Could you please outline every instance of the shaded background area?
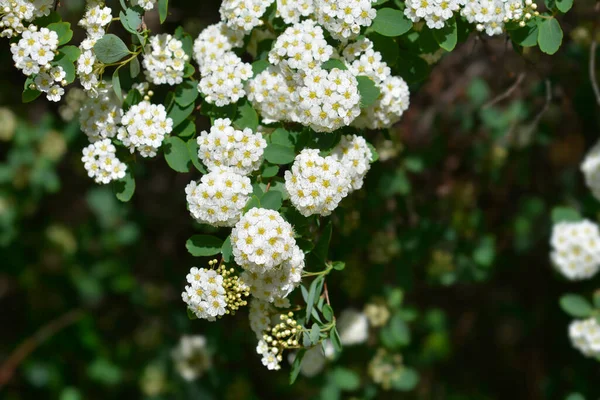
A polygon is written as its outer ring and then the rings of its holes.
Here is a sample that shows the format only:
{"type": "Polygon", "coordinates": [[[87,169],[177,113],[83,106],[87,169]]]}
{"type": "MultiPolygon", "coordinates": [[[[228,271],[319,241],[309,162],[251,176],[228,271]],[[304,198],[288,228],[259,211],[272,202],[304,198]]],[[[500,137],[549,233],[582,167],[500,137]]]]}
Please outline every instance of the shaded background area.
{"type": "MultiPolygon", "coordinates": [[[[366,345],[347,348],[337,363],[360,373],[362,387],[341,397],[392,399],[563,399],[573,391],[595,399],[599,394],[600,370],[597,361],[586,359],[570,345],[567,333],[569,318],[560,311],[557,298],[565,292],[591,293],[595,282],[568,283],[549,266],[550,210],[557,205],[576,205],[589,219],[598,219],[600,208],[584,185],[578,166],[585,152],[598,138],[598,109],[588,74],[589,50],[596,16],[592,2],[580,1],[562,22],[566,37],[561,51],[551,58],[536,51],[515,52],[504,38],[473,37],[435,64],[426,80],[411,83],[411,106],[386,140],[382,134],[368,134],[383,158],[370,171],[363,190],[344,200],[336,214],[331,258],[346,261],[347,269],[328,278],[329,294],[337,312],[350,306],[360,309],[395,287],[404,290],[403,310],[409,317],[410,338],[396,350],[422,376],[418,387],[408,394],[381,391],[374,397],[366,366],[381,343],[379,330],[373,330],[366,345]]],[[[178,174],[168,168],[161,156],[135,165],[137,188],[132,202],[120,204],[109,187],[95,186],[80,163],[80,151],[87,141],[76,121],[62,122],[56,106],[40,100],[30,105],[20,105],[20,93],[24,79],[12,66],[9,52],[2,50],[0,104],[16,112],[15,133],[8,136],[9,116],[0,116],[0,341],[0,397],[4,399],[54,398],[62,399],[151,398],[238,399],[317,398],[331,377],[328,373],[287,386],[287,372],[269,372],[259,362],[245,310],[215,323],[188,320],[180,295],[189,267],[204,265],[209,259],[195,259],[185,250],[185,240],[198,231],[186,209],[184,186],[199,174],[178,174]],[[184,382],[173,369],[170,353],[183,333],[207,335],[215,367],[194,383],[184,382]]],[[[172,30],[180,23],[193,35],[218,19],[218,1],[196,6],[175,3],[165,29],[172,30]]],[[[62,10],[64,17],[77,15],[83,5],[69,1],[62,10]]],[[[208,123],[199,117],[198,132],[208,123]]]]}

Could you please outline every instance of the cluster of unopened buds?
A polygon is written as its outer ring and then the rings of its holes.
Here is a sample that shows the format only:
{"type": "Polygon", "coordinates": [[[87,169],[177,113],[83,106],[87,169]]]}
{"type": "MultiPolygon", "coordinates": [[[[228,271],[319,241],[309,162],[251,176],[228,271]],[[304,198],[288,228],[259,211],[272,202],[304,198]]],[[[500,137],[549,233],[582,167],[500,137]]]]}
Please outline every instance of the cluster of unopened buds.
{"type": "Polygon", "coordinates": [[[262,363],[270,370],[276,370],[280,369],[280,363],[283,357],[282,355],[284,350],[299,347],[299,336],[302,332],[302,327],[293,317],[292,311],[286,314],[281,314],[280,317],[281,322],[273,327],[266,330],[256,349],[258,354],[262,356],[262,363]]]}
{"type": "Polygon", "coordinates": [[[539,11],[537,11],[537,4],[530,0],[525,0],[524,5],[519,2],[512,2],[507,10],[507,14],[505,18],[504,17],[504,22],[507,23],[511,21],[518,22],[520,27],[525,27],[527,22],[528,21],[535,16],[539,16],[539,11]]]}

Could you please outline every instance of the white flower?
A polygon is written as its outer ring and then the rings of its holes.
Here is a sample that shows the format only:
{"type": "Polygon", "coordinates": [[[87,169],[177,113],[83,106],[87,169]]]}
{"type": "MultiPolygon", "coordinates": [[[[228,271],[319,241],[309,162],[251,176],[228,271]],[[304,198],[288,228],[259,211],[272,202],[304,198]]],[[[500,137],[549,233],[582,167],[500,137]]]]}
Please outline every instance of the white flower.
{"type": "Polygon", "coordinates": [[[202,77],[198,85],[199,92],[203,94],[207,102],[221,107],[228,104],[235,103],[246,95],[244,88],[244,82],[252,77],[252,68],[250,64],[242,62],[240,58],[232,52],[229,51],[214,61],[207,64],[200,70],[202,77]]]}
{"type": "Polygon", "coordinates": [[[277,16],[279,16],[283,19],[285,23],[289,24],[293,24],[299,22],[300,18],[309,16],[314,11],[314,7],[313,0],[277,0],[277,16]]]}
{"type": "Polygon", "coordinates": [[[373,49],[373,43],[368,39],[362,39],[359,43],[349,46],[348,51],[344,50],[344,52],[348,57],[344,57],[349,70],[356,76],[361,75],[367,76],[370,78],[377,84],[381,83],[391,76],[391,70],[383,60],[382,62],[382,55],[373,49]],[[362,50],[365,46],[366,50],[362,50]]]}
{"type": "Polygon", "coordinates": [[[96,5],[89,7],[82,19],[77,24],[86,29],[88,38],[96,40],[102,38],[105,33],[105,28],[112,20],[112,12],[111,8],[98,5],[96,5]]]}
{"type": "Polygon", "coordinates": [[[344,41],[358,36],[362,27],[367,27],[371,25],[372,21],[376,16],[376,11],[372,6],[372,0],[314,0],[315,13],[318,23],[328,30],[333,38],[339,40],[344,41]]]}
{"type": "Polygon", "coordinates": [[[5,37],[12,37],[22,33],[28,29],[24,25],[24,22],[30,22],[37,18],[49,15],[54,4],[54,0],[0,0],[0,36],[5,37]]]}
{"type": "Polygon", "coordinates": [[[297,106],[294,102],[294,95],[296,88],[296,84],[293,80],[292,75],[286,72],[290,69],[288,68],[283,69],[279,66],[270,66],[266,69],[258,74],[252,79],[247,82],[246,89],[248,94],[248,98],[252,103],[253,107],[259,112],[262,118],[263,122],[268,123],[279,121],[291,121],[295,119],[295,110],[297,106]]]}
{"type": "MultiPolygon", "coordinates": [[[[252,330],[256,335],[257,339],[262,338],[265,330],[269,327],[271,318],[271,314],[274,313],[274,308],[266,301],[260,300],[254,297],[253,297],[250,303],[249,310],[249,320],[250,326],[252,330]]],[[[259,354],[263,354],[260,351],[259,354]]]]}
{"type": "Polygon", "coordinates": [[[461,15],[466,18],[468,22],[476,25],[476,29],[480,31],[484,31],[491,36],[503,33],[504,29],[504,21],[506,16],[505,9],[505,0],[470,0],[465,2],[464,6],[461,10],[461,15]]]}
{"type": "Polygon", "coordinates": [[[53,85],[48,89],[46,97],[50,101],[56,102],[60,101],[61,98],[64,93],[64,89],[61,87],[57,85],[53,85]]]}
{"type": "Polygon", "coordinates": [[[160,34],[151,37],[144,53],[142,63],[145,70],[146,79],[156,85],[163,84],[173,85],[181,83],[183,80],[184,71],[186,62],[189,58],[183,50],[181,41],[168,34],[160,34]]]}
{"type": "Polygon", "coordinates": [[[144,9],[147,10],[151,10],[154,8],[157,1],[158,0],[132,0],[132,4],[134,5],[138,5],[144,9]]]}
{"type": "Polygon", "coordinates": [[[219,21],[219,23],[211,25],[204,29],[195,40],[193,49],[194,57],[201,69],[207,64],[217,61],[228,52],[234,48],[242,46],[244,34],[238,31],[230,29],[225,23],[219,21]]]}
{"type": "Polygon", "coordinates": [[[262,162],[264,149],[267,145],[260,132],[253,133],[251,129],[237,130],[231,125],[231,120],[226,119],[216,119],[209,132],[203,131],[197,139],[199,148],[198,153],[199,157],[209,170],[218,169],[222,167],[228,167],[234,172],[243,175],[247,175],[259,168],[262,162]]]}
{"type": "Polygon", "coordinates": [[[262,17],[268,7],[272,4],[274,0],[223,0],[221,4],[220,11],[221,18],[231,29],[241,31],[247,34],[255,27],[263,24],[260,18],[262,17]]]}
{"type": "Polygon", "coordinates": [[[125,146],[129,148],[132,153],[136,150],[144,157],[154,157],[162,143],[166,135],[172,131],[172,119],[167,117],[165,108],[162,104],[158,105],[151,104],[147,101],[144,101],[131,107],[122,117],[121,122],[123,126],[119,128],[117,138],[122,141],[125,146]]]}
{"type": "Polygon", "coordinates": [[[83,149],[83,155],[82,160],[90,178],[94,178],[96,183],[105,184],[115,180],[124,178],[127,166],[116,157],[116,149],[109,139],[103,139],[91,144],[83,149]]]}
{"type": "Polygon", "coordinates": [[[252,192],[251,179],[226,169],[212,171],[201,178],[200,185],[193,181],[188,184],[185,190],[190,214],[200,223],[205,223],[214,226],[225,226],[232,227],[240,218],[242,211],[252,192]]]}
{"type": "Polygon", "coordinates": [[[600,266],[600,233],[597,225],[587,220],[583,220],[579,222],[561,222],[554,225],[552,233],[551,242],[552,250],[551,255],[551,259],[555,267],[567,278],[571,280],[580,280],[590,278],[597,273],[600,266]]]}
{"type": "Polygon", "coordinates": [[[294,206],[302,215],[307,216],[318,214],[324,216],[330,215],[340,202],[348,193],[350,186],[350,172],[333,156],[321,157],[317,149],[304,149],[296,158],[290,170],[285,172],[285,185],[291,201],[294,206]]]}
{"type": "Polygon", "coordinates": [[[585,320],[576,320],[571,323],[569,327],[569,336],[574,347],[583,353],[587,357],[600,357],[600,326],[594,317],[592,317],[585,320]]]}
{"type": "Polygon", "coordinates": [[[451,19],[453,16],[455,11],[459,11],[462,0],[407,0],[406,2],[405,15],[414,22],[418,22],[424,19],[429,29],[440,29],[444,27],[447,20],[451,19]]]}
{"type": "Polygon", "coordinates": [[[235,262],[247,270],[253,272],[263,273],[280,265],[291,258],[296,244],[292,227],[277,211],[258,208],[252,208],[243,216],[233,229],[231,235],[231,241],[235,262]]]}
{"type": "Polygon", "coordinates": [[[86,96],[80,111],[79,121],[82,130],[88,137],[91,142],[106,138],[112,138],[117,134],[117,130],[123,114],[119,101],[115,94],[111,84],[103,81],[98,86],[96,98],[89,96],[89,91],[86,96]]]}
{"type": "Polygon", "coordinates": [[[256,272],[244,271],[240,278],[250,289],[250,292],[255,298],[269,302],[280,300],[286,297],[299,285],[304,267],[304,254],[297,245],[292,248],[292,257],[280,266],[263,272],[256,272]]]}
{"type": "Polygon", "coordinates": [[[176,368],[179,373],[185,380],[190,381],[194,380],[203,375],[205,371],[211,367],[212,363],[212,358],[207,346],[205,337],[201,335],[195,335],[191,336],[185,335],[181,337],[177,347],[172,350],[171,354],[176,368]]]}
{"type": "Polygon", "coordinates": [[[36,74],[41,71],[49,70],[52,66],[50,63],[54,59],[56,51],[58,47],[58,37],[57,33],[44,27],[39,29],[34,25],[30,25],[27,30],[23,31],[21,39],[17,42],[11,44],[11,52],[15,66],[28,76],[36,74]]]}
{"type": "Polygon", "coordinates": [[[355,345],[363,343],[368,339],[368,318],[363,312],[353,309],[346,309],[341,312],[336,324],[342,344],[346,346],[355,345]]]}
{"type": "Polygon", "coordinates": [[[582,163],[580,168],[584,175],[586,184],[596,199],[600,200],[600,142],[598,142],[590,149],[582,163]]]}
{"type": "Polygon", "coordinates": [[[334,159],[338,160],[347,171],[351,181],[351,186],[350,191],[360,189],[363,185],[363,181],[370,168],[370,164],[373,159],[373,155],[366,141],[363,137],[355,135],[343,135],[340,141],[333,150],[331,155],[334,159]]]}

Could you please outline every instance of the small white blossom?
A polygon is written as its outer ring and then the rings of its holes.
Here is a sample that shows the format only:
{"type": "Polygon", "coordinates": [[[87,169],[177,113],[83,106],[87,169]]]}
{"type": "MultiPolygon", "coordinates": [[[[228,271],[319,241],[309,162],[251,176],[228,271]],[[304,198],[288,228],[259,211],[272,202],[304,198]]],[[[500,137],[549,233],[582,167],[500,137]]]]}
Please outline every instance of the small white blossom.
{"type": "Polygon", "coordinates": [[[567,278],[571,280],[580,280],[590,278],[597,273],[600,266],[600,233],[597,225],[587,220],[583,220],[579,222],[561,222],[554,225],[551,240],[552,251],[551,255],[551,259],[555,267],[567,278]]]}
{"type": "Polygon", "coordinates": [[[600,326],[594,317],[583,320],[576,320],[571,323],[569,327],[569,336],[574,347],[583,353],[587,357],[600,357],[600,326]]]}
{"type": "Polygon", "coordinates": [[[192,381],[203,375],[212,365],[212,357],[207,347],[206,338],[201,335],[195,335],[191,336],[185,335],[181,337],[177,346],[171,353],[176,369],[183,378],[188,381],[192,381]]]}

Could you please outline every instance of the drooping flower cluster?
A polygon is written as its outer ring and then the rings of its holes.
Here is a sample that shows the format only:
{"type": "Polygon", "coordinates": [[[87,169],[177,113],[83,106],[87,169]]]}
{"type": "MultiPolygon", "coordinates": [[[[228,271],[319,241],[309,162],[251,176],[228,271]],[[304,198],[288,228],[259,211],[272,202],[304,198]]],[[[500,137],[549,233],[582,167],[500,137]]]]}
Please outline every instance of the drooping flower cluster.
{"type": "Polygon", "coordinates": [[[201,69],[207,64],[217,61],[234,48],[242,46],[243,42],[244,34],[238,31],[230,29],[224,22],[211,25],[204,29],[195,40],[193,49],[194,57],[201,69]]]}
{"type": "Polygon", "coordinates": [[[246,270],[262,274],[279,266],[293,257],[296,244],[292,227],[277,211],[259,208],[253,208],[244,214],[232,230],[231,241],[235,262],[246,270]]]}
{"type": "Polygon", "coordinates": [[[147,80],[156,85],[164,84],[173,85],[181,83],[183,79],[185,64],[189,58],[182,48],[182,42],[169,34],[160,34],[150,38],[143,56],[143,62],[144,70],[147,80]]]}
{"type": "Polygon", "coordinates": [[[294,206],[302,215],[307,216],[318,214],[324,216],[330,215],[342,199],[347,196],[350,185],[350,172],[334,156],[321,157],[317,149],[304,149],[295,159],[291,169],[285,172],[285,185],[291,201],[294,206]]]}
{"type": "Polygon", "coordinates": [[[330,58],[333,52],[333,48],[325,40],[322,28],[316,24],[314,20],[308,19],[302,22],[294,24],[286,29],[276,40],[269,54],[269,60],[271,64],[277,65],[281,62],[285,62],[290,68],[306,71],[314,69],[330,58]]]}
{"type": "Polygon", "coordinates": [[[249,286],[251,294],[256,298],[271,303],[285,298],[299,285],[304,267],[304,255],[298,246],[294,246],[292,252],[292,257],[288,260],[282,263],[281,266],[268,270],[263,273],[244,271],[241,276],[241,280],[249,286]]]}
{"type": "Polygon", "coordinates": [[[333,38],[343,41],[354,38],[359,35],[361,28],[370,26],[376,15],[376,10],[372,7],[373,0],[314,0],[315,14],[318,23],[324,27],[330,33],[333,38]]]}
{"type": "Polygon", "coordinates": [[[348,172],[351,183],[350,191],[362,188],[364,179],[370,168],[370,164],[373,160],[373,155],[366,141],[363,137],[355,135],[343,135],[340,141],[333,150],[331,154],[333,158],[337,159],[348,172]]]}
{"type": "Polygon", "coordinates": [[[600,200],[600,141],[591,148],[587,154],[581,165],[581,170],[584,175],[586,184],[596,199],[600,200]]]}
{"type": "MultiPolygon", "coordinates": [[[[245,297],[249,295],[247,286],[239,280],[233,268],[227,269],[224,265],[220,265],[216,270],[192,267],[190,272],[186,277],[188,284],[182,294],[182,299],[187,305],[189,310],[198,318],[213,321],[218,317],[222,317],[223,315],[233,313],[241,307],[247,304],[245,297]]],[[[217,264],[217,260],[213,260],[209,262],[209,267],[213,267],[217,264]]]]}
{"type": "Polygon", "coordinates": [[[252,68],[250,64],[242,62],[241,58],[232,52],[227,52],[218,59],[206,65],[200,70],[202,77],[198,85],[198,89],[205,97],[206,101],[219,107],[224,106],[228,104],[235,103],[246,95],[244,88],[244,82],[252,77],[252,68]]]}
{"type": "Polygon", "coordinates": [[[207,348],[206,338],[201,335],[192,335],[194,336],[183,335],[180,340],[177,347],[172,350],[171,355],[176,369],[183,378],[188,381],[192,381],[201,376],[212,366],[212,358],[207,348]]]}
{"type": "Polygon", "coordinates": [[[578,280],[590,278],[597,273],[600,266],[600,233],[597,225],[588,220],[584,220],[579,222],[561,222],[554,225],[552,233],[551,242],[553,250],[551,254],[551,259],[556,268],[567,278],[573,280],[578,280]]]}
{"type": "Polygon", "coordinates": [[[83,154],[82,161],[89,177],[94,179],[96,183],[102,184],[106,184],[114,180],[120,179],[124,178],[127,167],[125,163],[121,162],[116,156],[116,149],[109,139],[103,139],[91,144],[83,149],[83,154]]]}
{"type": "Polygon", "coordinates": [[[280,317],[281,322],[277,324],[272,328],[265,331],[256,348],[257,353],[262,356],[262,363],[270,370],[279,370],[282,359],[282,355],[284,350],[298,345],[300,336],[302,332],[302,327],[293,317],[293,312],[286,314],[281,314],[280,317]]]}
{"type": "Polygon", "coordinates": [[[594,317],[583,320],[576,320],[571,323],[569,327],[569,336],[574,347],[583,353],[587,357],[600,357],[600,325],[594,317]]]}
{"type": "Polygon", "coordinates": [[[144,9],[148,11],[153,9],[154,8],[157,1],[158,0],[132,0],[132,4],[134,5],[138,5],[144,9]]]}
{"type": "Polygon", "coordinates": [[[117,137],[132,153],[136,150],[144,157],[154,157],[162,143],[166,135],[172,131],[172,119],[167,116],[165,108],[162,104],[156,105],[147,101],[143,101],[138,104],[131,107],[123,116],[121,120],[122,127],[119,128],[117,137]]]}
{"type": "Polygon", "coordinates": [[[16,36],[26,30],[24,23],[32,21],[37,18],[49,15],[55,0],[0,0],[0,37],[11,37],[16,36]]]}
{"type": "Polygon", "coordinates": [[[261,19],[267,8],[272,4],[274,0],[223,0],[221,4],[220,10],[221,19],[232,29],[241,31],[247,34],[255,27],[262,25],[263,21],[261,19]]]}
{"type": "Polygon", "coordinates": [[[242,175],[247,175],[259,168],[262,162],[264,150],[267,145],[260,132],[254,133],[248,127],[242,130],[238,130],[233,127],[229,118],[215,120],[209,132],[203,131],[197,139],[198,147],[199,145],[198,156],[209,170],[224,167],[230,168],[232,171],[242,175]]]}
{"type": "Polygon", "coordinates": [[[247,202],[252,191],[251,181],[248,177],[237,174],[228,169],[224,168],[214,170],[202,177],[199,184],[193,181],[188,184],[185,190],[190,214],[200,223],[205,223],[214,226],[224,226],[231,227],[238,222],[244,207],[247,202]]]}
{"type": "Polygon", "coordinates": [[[313,13],[314,9],[314,0],[277,0],[277,16],[279,16],[283,19],[285,23],[290,24],[298,23],[301,17],[306,17],[313,13]]]}
{"type": "Polygon", "coordinates": [[[103,81],[96,97],[92,97],[85,95],[85,99],[81,107],[79,119],[81,129],[87,136],[91,143],[102,139],[115,137],[123,114],[119,101],[111,85],[103,81]]]}

